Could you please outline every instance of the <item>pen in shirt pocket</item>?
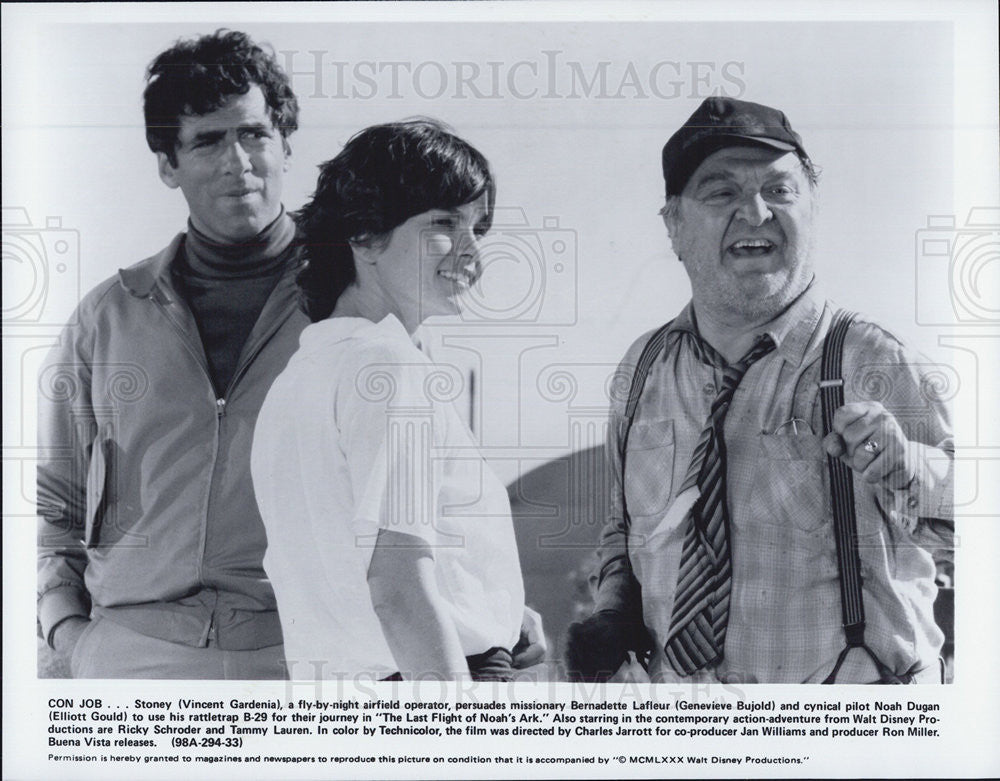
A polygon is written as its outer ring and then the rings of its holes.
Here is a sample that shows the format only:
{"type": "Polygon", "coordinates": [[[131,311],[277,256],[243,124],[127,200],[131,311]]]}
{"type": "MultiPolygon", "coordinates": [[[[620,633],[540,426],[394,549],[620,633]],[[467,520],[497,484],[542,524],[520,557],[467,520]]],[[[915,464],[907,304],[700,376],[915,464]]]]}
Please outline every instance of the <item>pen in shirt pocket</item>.
{"type": "Polygon", "coordinates": [[[792,417],[781,424],[770,433],[773,435],[781,434],[794,436],[811,434],[813,433],[810,423],[804,419],[796,417],[792,417]]]}

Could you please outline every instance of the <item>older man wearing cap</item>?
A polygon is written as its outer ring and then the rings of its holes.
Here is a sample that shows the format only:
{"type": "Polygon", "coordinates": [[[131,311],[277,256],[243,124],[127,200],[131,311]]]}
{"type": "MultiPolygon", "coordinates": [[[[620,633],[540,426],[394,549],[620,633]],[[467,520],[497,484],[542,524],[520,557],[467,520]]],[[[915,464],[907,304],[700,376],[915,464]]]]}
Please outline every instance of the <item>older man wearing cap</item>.
{"type": "Polygon", "coordinates": [[[662,161],[667,190],[663,217],[671,242],[692,283],[692,300],[673,321],[636,341],[621,364],[630,381],[629,396],[613,400],[607,443],[613,486],[609,516],[601,543],[595,613],[569,629],[566,666],[574,679],[605,680],[636,650],[654,681],[900,683],[941,681],[938,656],[944,637],[934,621],[935,559],[952,549],[952,448],[948,414],[918,359],[881,326],[860,317],[851,318],[817,293],[812,269],[817,172],[782,111],[729,98],[709,98],[665,144],[662,161]]]}

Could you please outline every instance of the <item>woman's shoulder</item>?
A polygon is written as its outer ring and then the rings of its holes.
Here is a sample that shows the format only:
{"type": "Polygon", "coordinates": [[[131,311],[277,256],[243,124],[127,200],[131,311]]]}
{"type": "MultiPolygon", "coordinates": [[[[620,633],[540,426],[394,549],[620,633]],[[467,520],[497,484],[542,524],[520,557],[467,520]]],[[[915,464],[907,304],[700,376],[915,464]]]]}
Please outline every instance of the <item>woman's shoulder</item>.
{"type": "Polygon", "coordinates": [[[361,317],[343,317],[331,318],[311,324],[303,332],[300,339],[300,352],[303,357],[329,357],[336,354],[339,362],[354,362],[375,358],[382,358],[389,361],[397,359],[415,362],[426,362],[427,358],[417,348],[399,321],[390,315],[376,323],[361,317]]]}
{"type": "Polygon", "coordinates": [[[360,322],[350,334],[345,349],[355,362],[375,361],[415,367],[432,365],[428,357],[420,351],[400,322],[391,315],[378,322],[374,322],[357,318],[348,318],[360,322]]]}
{"type": "Polygon", "coordinates": [[[434,364],[417,347],[399,321],[392,317],[388,317],[377,323],[360,318],[335,318],[333,332],[327,334],[334,349],[327,351],[325,358],[331,371],[338,377],[338,397],[355,399],[371,403],[410,406],[425,406],[427,402],[424,389],[435,370],[434,364]],[[350,392],[343,396],[346,387],[350,392]]]}

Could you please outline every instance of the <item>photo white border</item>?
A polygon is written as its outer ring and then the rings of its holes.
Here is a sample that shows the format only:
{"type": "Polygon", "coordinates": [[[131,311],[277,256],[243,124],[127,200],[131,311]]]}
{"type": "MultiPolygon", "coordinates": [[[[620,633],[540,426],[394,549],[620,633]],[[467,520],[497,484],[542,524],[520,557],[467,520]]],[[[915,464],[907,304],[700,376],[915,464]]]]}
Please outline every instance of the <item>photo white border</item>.
{"type": "MultiPolygon", "coordinates": [[[[1000,207],[997,177],[998,80],[997,7],[990,2],[883,2],[627,3],[575,2],[506,3],[168,4],[3,5],[3,114],[7,125],[29,116],[45,85],[21,68],[19,54],[31,45],[39,28],[56,23],[122,23],[175,22],[180,14],[194,26],[287,21],[302,12],[315,21],[500,21],[541,22],[762,21],[807,22],[939,21],[953,24],[955,88],[952,124],[955,134],[953,215],[966,215],[972,207],[1000,207]]],[[[959,451],[958,494],[973,486],[993,493],[976,501],[989,512],[965,527],[956,556],[959,587],[955,629],[960,648],[954,685],[908,696],[941,703],[949,723],[947,737],[928,750],[897,741],[828,743],[821,764],[807,764],[803,774],[823,776],[987,776],[1000,774],[1000,685],[994,672],[1000,637],[1000,583],[994,562],[1000,548],[998,487],[959,451]]],[[[23,501],[23,486],[4,483],[4,642],[3,665],[4,723],[4,778],[57,778],[58,769],[46,764],[38,748],[45,726],[49,696],[128,696],[134,691],[150,698],[217,691],[219,697],[264,695],[266,684],[196,686],[158,682],[140,683],[37,680],[34,669],[34,572],[29,551],[34,551],[34,529],[21,517],[6,514],[23,501]]],[[[975,410],[957,409],[958,441],[983,443],[975,455],[985,465],[1000,459],[1000,436],[995,418],[976,423],[975,410]]],[[[851,687],[829,695],[814,688],[774,687],[776,698],[800,697],[804,701],[897,695],[851,687]]],[[[135,767],[67,768],[65,777],[134,777],[135,767]]],[[[424,772],[417,768],[377,766],[372,777],[439,777],[440,769],[424,772]]],[[[802,767],[732,768],[733,776],[802,775],[802,767]]],[[[20,380],[4,372],[4,418],[19,405],[20,380]]],[[[567,772],[565,766],[535,766],[534,771],[511,769],[509,776],[559,777],[567,772]]],[[[695,752],[695,747],[643,748],[631,742],[627,753],[673,754],[695,752]]],[[[983,373],[979,395],[985,400],[998,398],[997,376],[983,373]]],[[[571,698],[574,690],[568,684],[544,687],[538,698],[571,698]]],[[[459,765],[455,776],[497,777],[498,766],[479,769],[459,765]]],[[[177,768],[145,766],[143,777],[174,777],[177,768]]],[[[15,205],[16,184],[3,178],[4,205],[15,205]]],[[[634,688],[608,686],[608,698],[634,698],[634,688]]],[[[231,778],[230,767],[197,768],[212,778],[231,778]]],[[[975,331],[985,339],[1000,338],[999,328],[986,324],[975,331]]],[[[571,770],[583,778],[609,773],[589,766],[571,770]]],[[[642,767],[615,767],[614,774],[648,775],[642,767]]],[[[358,777],[358,767],[341,766],[342,777],[358,777]]],[[[434,744],[425,743],[413,750],[440,751],[434,744]]],[[[731,772],[713,765],[705,776],[731,772]]],[[[294,777],[283,766],[272,777],[294,777]]],[[[700,769],[685,764],[684,774],[697,774],[700,769]]],[[[409,750],[409,741],[399,741],[398,750],[409,750]]],[[[8,451],[5,442],[5,458],[24,455],[8,451]]],[[[761,686],[749,695],[764,698],[761,686]]],[[[570,752],[564,746],[544,749],[570,752]]]]}

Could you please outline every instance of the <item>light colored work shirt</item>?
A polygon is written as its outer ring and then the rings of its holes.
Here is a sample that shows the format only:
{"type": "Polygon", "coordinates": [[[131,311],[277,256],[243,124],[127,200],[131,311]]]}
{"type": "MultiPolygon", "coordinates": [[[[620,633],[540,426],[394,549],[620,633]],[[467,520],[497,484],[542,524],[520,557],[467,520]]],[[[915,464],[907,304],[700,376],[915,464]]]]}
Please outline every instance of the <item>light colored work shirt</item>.
{"type": "MultiPolygon", "coordinates": [[[[624,481],[621,473],[620,436],[626,398],[613,399],[607,452],[613,475],[610,516],[603,536],[597,608],[619,609],[638,597],[632,573],[641,588],[642,612],[655,644],[649,672],[656,681],[822,682],[845,646],[827,461],[822,445],[822,415],[818,387],[821,347],[835,308],[810,289],[777,319],[760,330],[772,336],[778,348],[751,367],[737,389],[725,422],[732,586],[724,659],[719,666],[683,679],[672,670],[664,657],[684,533],[684,509],[674,503],[722,377],[691,348],[698,333],[690,304],[670,327],[663,353],[652,364],[628,437],[624,481]],[[631,525],[622,516],[623,489],[631,525]]],[[[880,327],[860,317],[849,330],[844,351],[845,401],[877,400],[896,416],[914,451],[918,477],[904,490],[892,491],[855,480],[867,645],[897,674],[927,669],[921,680],[934,680],[943,636],[934,621],[936,555],[947,555],[953,544],[953,451],[949,417],[933,365],[916,356],[880,327]]],[[[851,651],[837,677],[838,682],[868,683],[879,679],[874,665],[861,648],[851,651]]],[[[629,377],[649,334],[634,343],[622,364],[629,377]]]]}
{"type": "Polygon", "coordinates": [[[523,611],[524,593],[507,493],[479,452],[468,429],[448,399],[462,379],[433,364],[414,345],[400,322],[390,315],[377,324],[361,318],[332,318],[309,326],[302,334],[299,350],[273,384],[258,417],[251,458],[254,486],[269,542],[263,562],[276,594],[290,676],[297,680],[364,675],[381,679],[398,671],[372,603],[366,575],[380,528],[415,536],[433,549],[437,584],[467,657],[499,646],[510,650],[517,643],[523,611]]]}

